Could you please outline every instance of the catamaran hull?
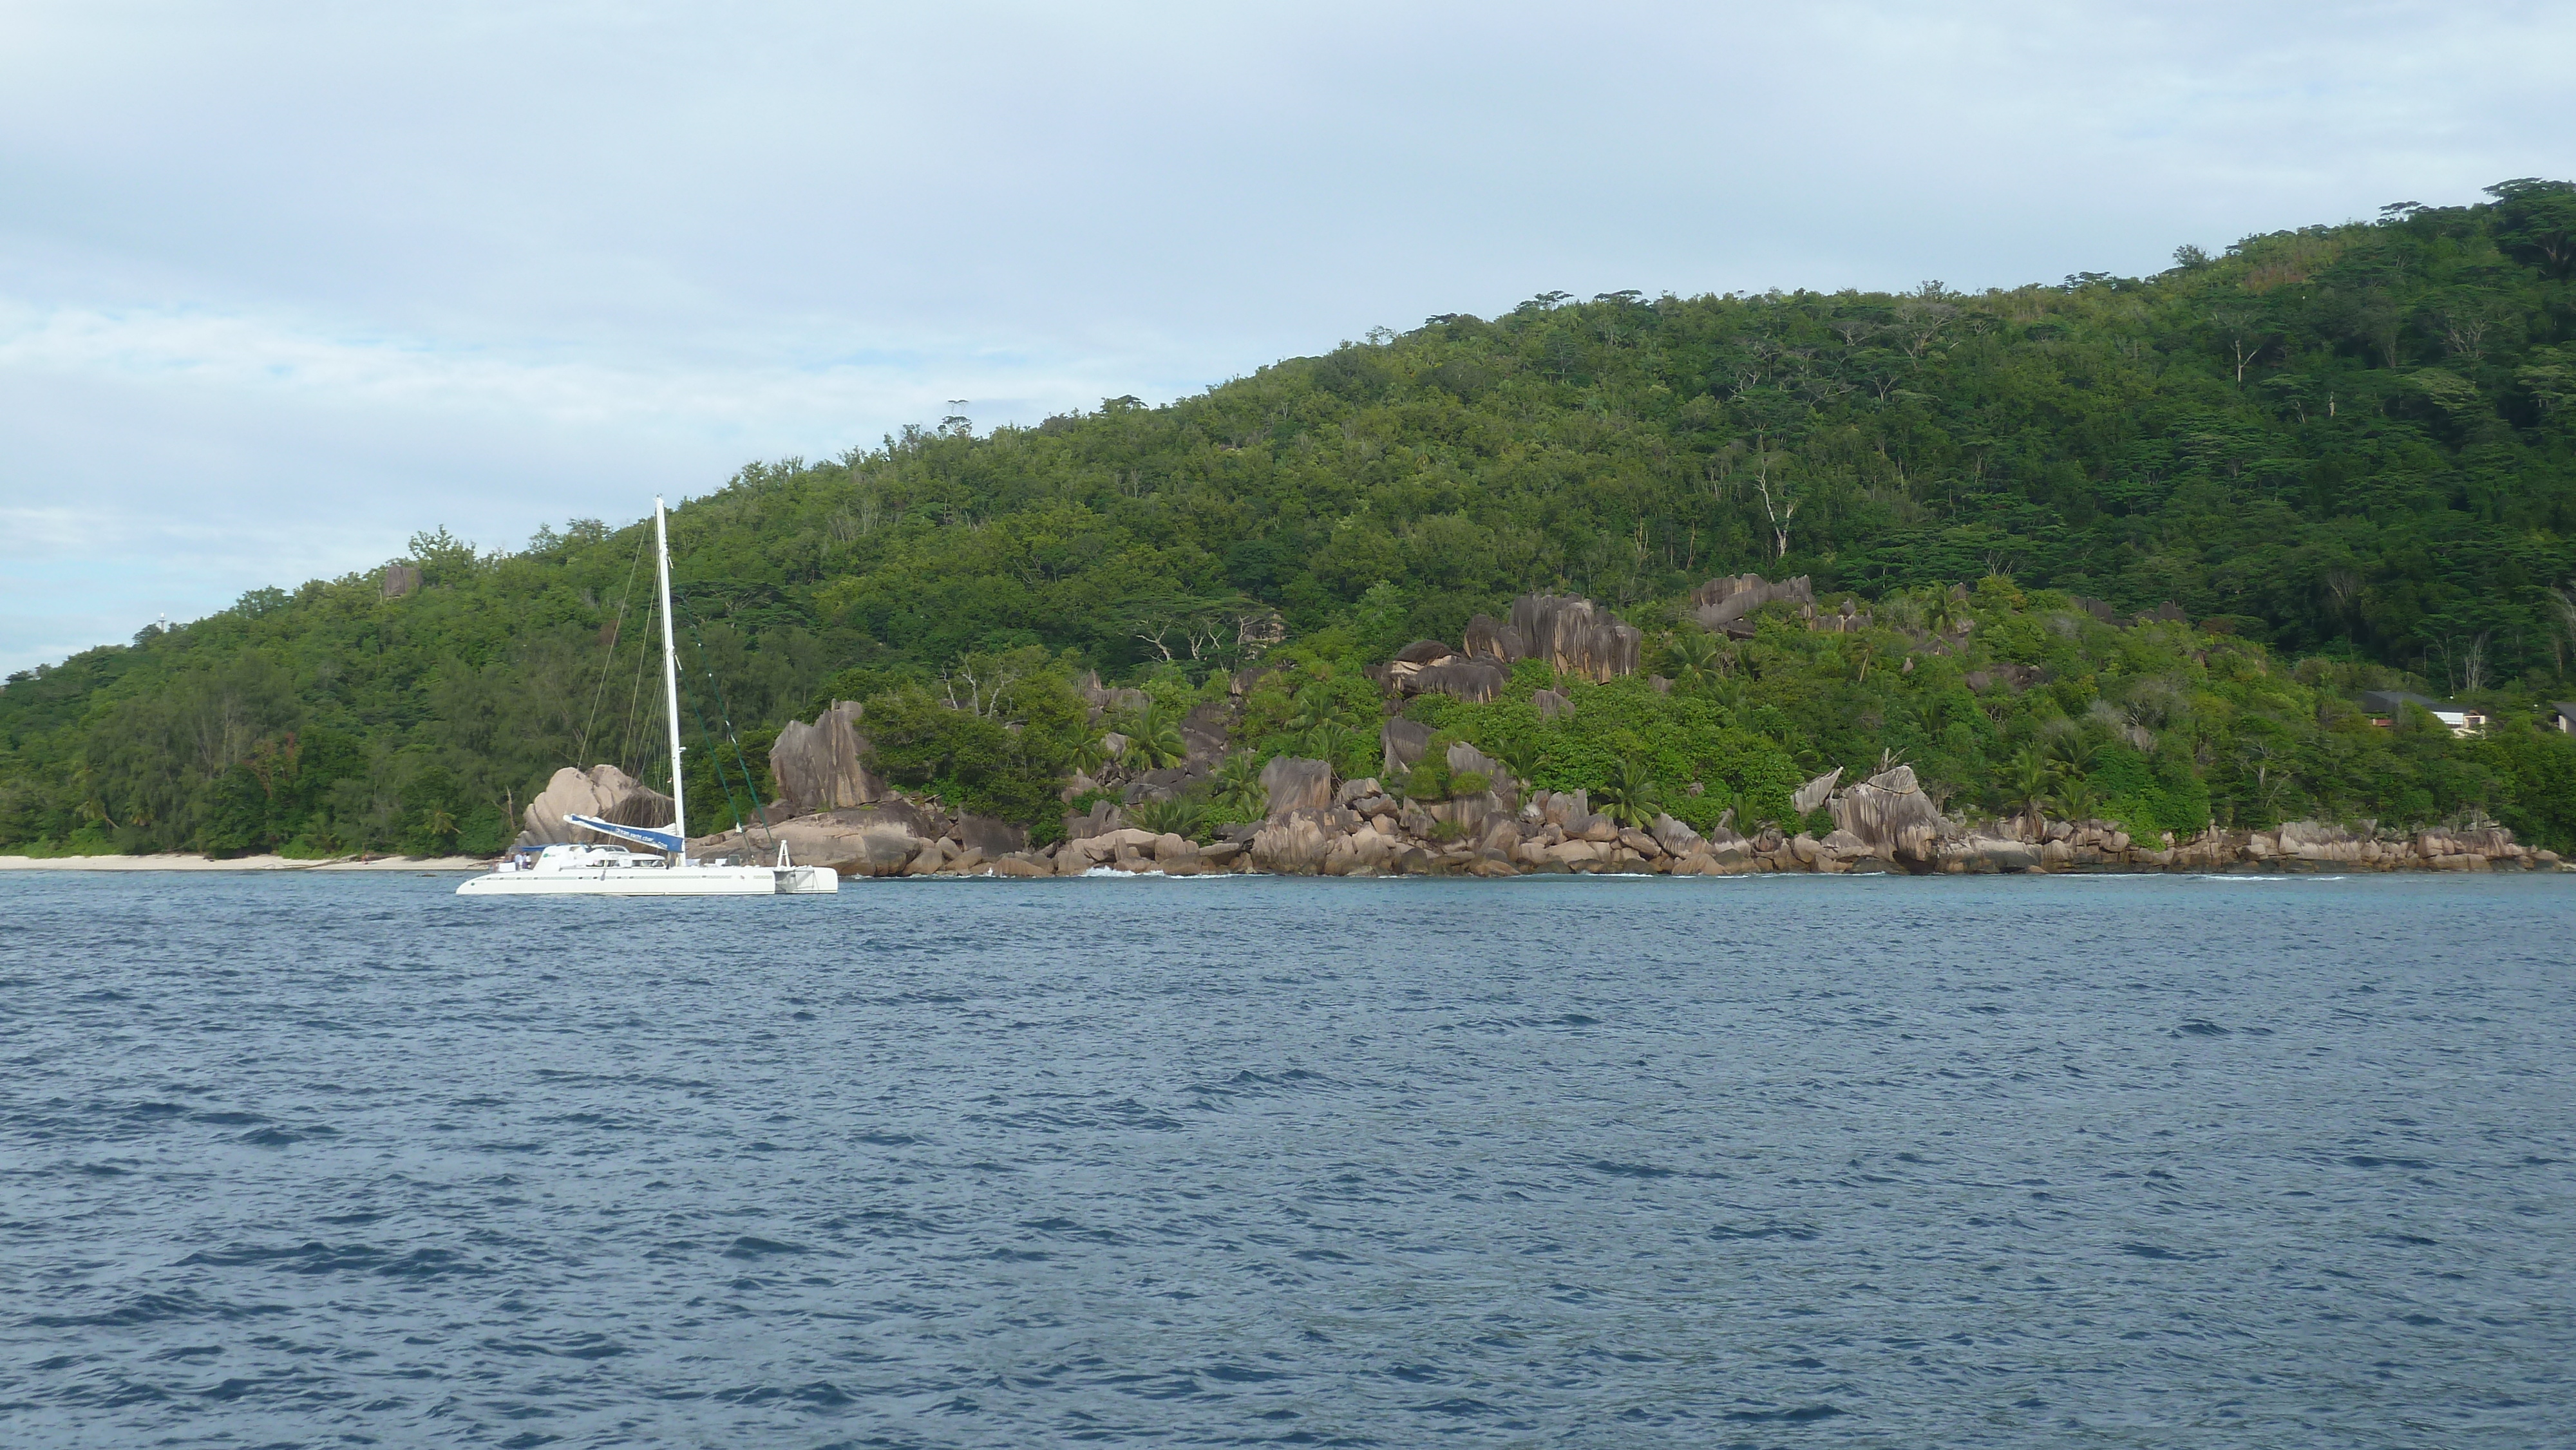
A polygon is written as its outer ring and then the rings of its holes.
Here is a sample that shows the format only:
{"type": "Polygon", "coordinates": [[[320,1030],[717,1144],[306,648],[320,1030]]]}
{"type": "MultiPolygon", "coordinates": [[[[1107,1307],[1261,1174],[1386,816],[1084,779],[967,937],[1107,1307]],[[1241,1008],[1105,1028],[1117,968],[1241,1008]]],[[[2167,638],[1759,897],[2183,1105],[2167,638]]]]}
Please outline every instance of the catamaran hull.
{"type": "Polygon", "coordinates": [[[560,895],[656,897],[753,896],[836,893],[840,887],[837,874],[824,867],[727,867],[685,868],[619,867],[589,871],[497,872],[471,878],[456,888],[459,895],[551,896],[560,895]]]}

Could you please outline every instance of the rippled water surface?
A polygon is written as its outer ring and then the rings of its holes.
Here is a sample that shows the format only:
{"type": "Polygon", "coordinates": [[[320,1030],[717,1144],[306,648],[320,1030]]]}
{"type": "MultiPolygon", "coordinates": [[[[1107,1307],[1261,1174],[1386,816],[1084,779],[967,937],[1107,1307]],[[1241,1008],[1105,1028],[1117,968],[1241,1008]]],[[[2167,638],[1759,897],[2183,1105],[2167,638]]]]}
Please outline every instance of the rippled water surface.
{"type": "Polygon", "coordinates": [[[1074,1441],[1421,1445],[2541,1445],[2576,1426],[2575,883],[2566,878],[1317,881],[859,882],[839,897],[700,902],[458,900],[450,876],[0,877],[0,1442],[43,1445],[1028,1445],[1074,1441]]]}

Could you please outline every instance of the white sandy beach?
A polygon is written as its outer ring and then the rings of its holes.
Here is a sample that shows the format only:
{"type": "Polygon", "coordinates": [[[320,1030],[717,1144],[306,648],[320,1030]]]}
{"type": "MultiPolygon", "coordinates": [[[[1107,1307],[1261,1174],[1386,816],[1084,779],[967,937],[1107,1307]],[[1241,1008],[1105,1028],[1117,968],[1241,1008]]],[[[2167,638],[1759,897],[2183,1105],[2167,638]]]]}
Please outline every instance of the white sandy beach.
{"type": "Polygon", "coordinates": [[[215,860],[192,852],[140,855],[80,856],[49,858],[0,855],[0,870],[143,871],[474,871],[488,870],[494,862],[485,858],[462,856],[424,858],[381,856],[363,861],[356,856],[318,860],[289,859],[275,855],[257,855],[215,860]]]}

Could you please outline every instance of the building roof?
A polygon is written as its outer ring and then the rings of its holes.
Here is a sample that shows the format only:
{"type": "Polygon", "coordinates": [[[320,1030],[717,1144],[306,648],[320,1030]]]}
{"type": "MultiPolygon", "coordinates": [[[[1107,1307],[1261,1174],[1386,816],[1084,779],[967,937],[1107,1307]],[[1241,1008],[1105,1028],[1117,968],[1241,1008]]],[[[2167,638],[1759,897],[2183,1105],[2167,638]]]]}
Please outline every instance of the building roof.
{"type": "Polygon", "coordinates": [[[2481,708],[2443,700],[2437,700],[2407,691],[2366,691],[2360,696],[2364,710],[2393,715],[2399,712],[2404,705],[2411,704],[2437,716],[2486,717],[2481,708]]]}

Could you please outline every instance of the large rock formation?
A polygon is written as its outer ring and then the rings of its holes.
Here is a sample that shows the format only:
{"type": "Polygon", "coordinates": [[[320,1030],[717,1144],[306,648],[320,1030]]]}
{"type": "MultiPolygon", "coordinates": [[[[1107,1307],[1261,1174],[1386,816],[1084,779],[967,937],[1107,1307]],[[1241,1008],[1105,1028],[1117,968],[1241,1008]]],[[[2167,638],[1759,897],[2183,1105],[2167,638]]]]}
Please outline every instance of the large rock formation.
{"type": "Polygon", "coordinates": [[[1702,627],[1714,631],[1722,630],[1768,603],[1784,600],[1812,606],[1814,601],[1810,576],[1800,576],[1774,583],[1755,573],[1714,579],[1694,590],[1688,598],[1694,617],[1702,627]]]}
{"type": "Polygon", "coordinates": [[[1385,665],[1370,667],[1366,672],[1383,687],[1401,696],[1444,694],[1478,704],[1492,699],[1508,681],[1508,668],[1494,660],[1473,658],[1460,654],[1438,640],[1423,640],[1407,646],[1385,665]]]}
{"type": "Polygon", "coordinates": [[[1842,773],[1841,767],[1836,767],[1831,771],[1807,781],[1792,796],[1792,808],[1802,817],[1826,805],[1842,773]]]}
{"type": "Polygon", "coordinates": [[[1300,809],[1325,809],[1331,806],[1333,792],[1331,767],[1326,761],[1283,756],[1272,759],[1263,769],[1260,780],[1267,797],[1266,817],[1274,821],[1300,809]]]}
{"type": "Polygon", "coordinates": [[[1400,684],[1421,670],[1448,660],[1457,653],[1444,642],[1436,640],[1418,640],[1398,651],[1390,662],[1388,669],[1390,682],[1400,684]]]}
{"type": "Polygon", "coordinates": [[[1507,765],[1464,742],[1455,742],[1446,749],[1445,760],[1453,778],[1471,774],[1484,777],[1490,789],[1508,808],[1518,800],[1513,774],[1507,765]]]}
{"type": "Polygon", "coordinates": [[[1137,776],[1125,786],[1121,794],[1122,801],[1129,805],[1175,799],[1212,774],[1212,766],[1186,760],[1181,764],[1147,771],[1137,776]]]}
{"type": "Polygon", "coordinates": [[[1149,704],[1149,696],[1141,689],[1104,687],[1095,670],[1076,682],[1076,690],[1086,700],[1089,720],[1096,722],[1106,716],[1142,710],[1149,704]]]}
{"type": "Polygon", "coordinates": [[[1911,766],[1897,765],[1836,794],[1828,804],[1839,833],[1849,833],[1867,855],[1893,861],[1924,862],[1935,860],[1937,840],[1957,830],[1921,790],[1911,766]]]}
{"type": "Polygon", "coordinates": [[[1855,599],[1847,596],[1836,611],[1820,612],[1814,604],[1802,604],[1799,614],[1806,628],[1812,631],[1839,633],[1857,633],[1870,627],[1873,621],[1871,613],[1860,609],[1855,599]]]}
{"type": "Polygon", "coordinates": [[[988,857],[997,857],[1026,848],[1029,834],[1026,829],[994,817],[964,813],[946,833],[965,846],[980,850],[988,857]]]}
{"type": "Polygon", "coordinates": [[[1316,874],[1322,871],[1324,862],[1343,833],[1328,830],[1324,811],[1299,809],[1272,820],[1257,833],[1250,844],[1249,856],[1256,869],[1279,874],[1316,874]]]}
{"type": "Polygon", "coordinates": [[[1632,673],[1637,669],[1643,634],[1585,598],[1528,594],[1513,601],[1510,628],[1527,641],[1529,657],[1546,661],[1556,670],[1602,682],[1632,673]]]}
{"type": "Polygon", "coordinates": [[[543,792],[526,807],[517,845],[530,846],[570,843],[607,843],[613,839],[569,825],[565,818],[572,814],[582,814],[627,825],[660,827],[670,825],[674,814],[670,797],[645,788],[614,765],[602,763],[585,772],[570,766],[558,769],[543,792]]]}
{"type": "Polygon", "coordinates": [[[845,876],[879,876],[900,874],[919,856],[925,844],[959,834],[965,823],[982,823],[980,828],[999,827],[1002,842],[1024,844],[1025,832],[982,817],[953,818],[893,794],[870,805],[819,812],[761,826],[690,840],[691,855],[708,858],[729,856],[768,861],[779,844],[786,845],[795,864],[829,866],[845,876]]]}
{"type": "Polygon", "coordinates": [[[2022,872],[2043,868],[2044,848],[2026,842],[1980,833],[1944,840],[1939,844],[1937,858],[1943,867],[1953,872],[2022,872]]]}
{"type": "Polygon", "coordinates": [[[1531,647],[1528,639],[1510,624],[1496,621],[1481,613],[1472,617],[1466,628],[1463,653],[1470,658],[1490,660],[1508,666],[1511,662],[1530,657],[1531,647]]]}
{"type": "Polygon", "coordinates": [[[1419,670],[1399,684],[1399,689],[1408,694],[1444,694],[1472,703],[1486,703],[1498,695],[1509,679],[1507,669],[1493,662],[1452,655],[1419,670]]]}
{"type": "Polygon", "coordinates": [[[782,802],[792,815],[869,805],[888,796],[886,785],[866,770],[861,760],[869,744],[856,728],[864,709],[858,702],[836,701],[810,725],[793,720],[783,727],[770,752],[770,768],[782,802]]]}
{"type": "Polygon", "coordinates": [[[1224,758],[1232,711],[1227,703],[1203,702],[1192,707],[1183,718],[1180,728],[1184,742],[1187,762],[1193,769],[1211,773],[1224,758]]]}
{"type": "Polygon", "coordinates": [[[1389,717],[1381,726],[1382,775],[1391,779],[1402,779],[1420,759],[1434,733],[1431,727],[1398,717],[1389,717]]]}
{"type": "Polygon", "coordinates": [[[1087,813],[1079,815],[1069,812],[1064,815],[1065,836],[1069,840],[1081,840],[1126,827],[1123,812],[1119,806],[1105,800],[1095,800],[1087,813]]]}
{"type": "Polygon", "coordinates": [[[1533,594],[1516,598],[1507,624],[1480,613],[1468,622],[1462,651],[1435,640],[1416,641],[1385,665],[1369,667],[1369,675],[1396,695],[1445,694],[1475,703],[1494,699],[1509,681],[1511,664],[1523,659],[1544,660],[1555,670],[1603,682],[1636,671],[1643,634],[1587,598],[1533,594]]]}

